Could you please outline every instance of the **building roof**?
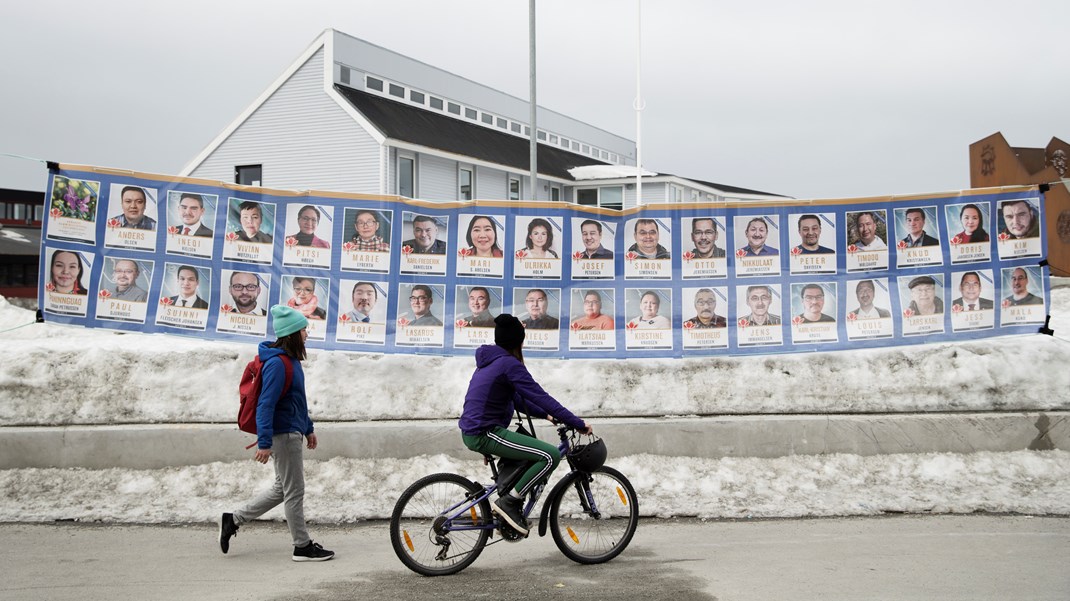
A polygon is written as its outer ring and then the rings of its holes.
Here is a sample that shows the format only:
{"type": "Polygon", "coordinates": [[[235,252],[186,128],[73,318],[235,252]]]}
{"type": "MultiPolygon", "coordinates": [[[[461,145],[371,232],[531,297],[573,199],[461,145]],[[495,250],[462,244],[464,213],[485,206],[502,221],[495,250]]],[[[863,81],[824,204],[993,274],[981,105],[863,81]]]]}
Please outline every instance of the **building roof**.
{"type": "MultiPolygon", "coordinates": [[[[414,76],[412,69],[433,86],[441,83],[440,74],[461,87],[474,86],[504,98],[506,107],[496,109],[503,115],[512,115],[511,127],[525,120],[516,116],[518,106],[528,106],[525,101],[335,30],[327,29],[302,53],[294,63],[225,129],[180,171],[180,175],[187,176],[196,171],[317,52],[326,51],[325,92],[337,103],[380,145],[411,145],[440,151],[451,159],[463,161],[466,156],[474,163],[484,163],[528,174],[530,167],[530,139],[465,119],[454,117],[337,83],[338,74],[331,71],[342,55],[343,76],[359,68],[346,66],[348,62],[363,63],[366,59],[384,73],[398,71],[397,61],[404,62],[403,75],[414,76]],[[335,35],[334,44],[327,43],[335,35]]],[[[560,181],[574,183],[601,183],[601,177],[577,179],[568,174],[569,169],[587,166],[615,166],[604,161],[540,142],[537,146],[537,168],[540,175],[560,181]]],[[[570,140],[582,140],[601,149],[614,149],[620,156],[630,158],[632,150],[623,151],[616,147],[623,143],[634,149],[633,141],[539,106],[538,111],[548,113],[554,123],[585,128],[586,135],[569,135],[570,140]],[[593,133],[601,142],[589,137],[593,133]]],[[[730,194],[792,198],[787,196],[666,174],[660,175],[730,194]]],[[[461,102],[483,110],[483,96],[477,95],[461,102]]],[[[539,124],[548,122],[540,117],[539,124]]],[[[380,181],[380,189],[387,185],[380,181]]]]}
{"type": "Polygon", "coordinates": [[[14,189],[0,188],[0,202],[9,203],[15,203],[32,204],[37,205],[41,204],[45,195],[44,191],[34,191],[14,189]]]}
{"type": "MultiPolygon", "coordinates": [[[[510,167],[526,173],[530,170],[529,143],[528,139],[450,117],[340,85],[335,85],[336,90],[388,138],[510,167]]],[[[567,169],[587,165],[605,165],[605,162],[539,143],[537,147],[537,168],[539,173],[545,176],[574,181],[567,169]]]]}
{"type": "MultiPolygon", "coordinates": [[[[529,140],[482,126],[415,107],[370,93],[335,84],[337,91],[384,134],[389,138],[511,167],[525,172],[529,170],[529,140]]],[[[537,167],[540,174],[570,181],[595,183],[592,179],[577,180],[567,171],[575,167],[611,164],[540,143],[538,147],[537,167]]],[[[781,195],[661,173],[652,175],[676,177],[728,193],[773,196],[781,195]]]]}
{"type": "Polygon", "coordinates": [[[42,232],[41,228],[25,227],[0,226],[0,256],[39,256],[41,248],[41,236],[42,232]]]}
{"type": "Polygon", "coordinates": [[[789,198],[791,197],[780,194],[759,191],[700,180],[692,178],[685,178],[681,176],[676,176],[699,184],[729,193],[742,194],[748,194],[789,198]]]}

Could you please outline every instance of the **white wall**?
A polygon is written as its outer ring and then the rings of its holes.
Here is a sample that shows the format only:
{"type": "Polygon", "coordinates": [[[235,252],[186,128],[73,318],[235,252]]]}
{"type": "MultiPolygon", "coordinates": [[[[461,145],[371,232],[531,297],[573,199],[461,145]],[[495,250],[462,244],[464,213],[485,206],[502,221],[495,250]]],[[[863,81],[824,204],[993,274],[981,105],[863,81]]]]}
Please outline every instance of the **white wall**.
{"type": "Polygon", "coordinates": [[[476,166],[476,194],[475,198],[482,199],[506,199],[508,192],[508,185],[506,172],[488,167],[482,166],[476,166]]]}
{"type": "Polygon", "coordinates": [[[282,189],[304,190],[309,189],[376,194],[380,192],[380,145],[324,92],[324,57],[322,47],[190,174],[194,177],[233,182],[235,165],[263,165],[263,186],[282,189]]]}
{"type": "Polygon", "coordinates": [[[421,199],[452,201],[458,198],[457,170],[458,166],[456,161],[421,153],[418,157],[420,182],[419,183],[419,195],[421,199]]]}

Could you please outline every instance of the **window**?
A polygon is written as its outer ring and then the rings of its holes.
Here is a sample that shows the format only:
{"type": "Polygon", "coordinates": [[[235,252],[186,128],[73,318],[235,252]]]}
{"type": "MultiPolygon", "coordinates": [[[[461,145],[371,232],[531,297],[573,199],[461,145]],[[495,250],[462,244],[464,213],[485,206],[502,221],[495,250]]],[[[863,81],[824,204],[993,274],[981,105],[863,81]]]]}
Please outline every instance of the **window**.
{"type": "Polygon", "coordinates": [[[569,148],[570,142],[567,138],[561,137],[560,140],[561,146],[565,148],[569,148]]]}
{"type": "Polygon", "coordinates": [[[521,125],[518,123],[512,122],[514,123],[510,123],[510,127],[512,131],[516,133],[520,133],[521,131],[521,125]]]}
{"type": "Polygon", "coordinates": [[[599,189],[599,207],[620,210],[623,208],[623,186],[615,186],[613,187],[604,187],[599,189]]]}
{"type": "Polygon", "coordinates": [[[444,106],[443,100],[439,98],[435,97],[430,97],[429,102],[431,107],[438,110],[442,110],[444,106]]]}
{"type": "Polygon", "coordinates": [[[351,73],[349,68],[345,66],[340,66],[340,79],[341,83],[346,85],[350,85],[351,81],[351,73]]]}
{"type": "Polygon", "coordinates": [[[572,149],[578,151],[580,148],[580,143],[576,141],[572,141],[571,144],[572,149]]]}
{"type": "Polygon", "coordinates": [[[520,200],[520,180],[516,178],[510,177],[509,179],[508,200],[520,200]]]}
{"type": "Polygon", "coordinates": [[[623,186],[610,186],[611,187],[577,189],[576,194],[577,204],[619,210],[623,208],[623,186]]]}
{"type": "Polygon", "coordinates": [[[493,125],[493,116],[489,114],[483,112],[482,117],[482,122],[488,124],[493,125]]]}
{"type": "Polygon", "coordinates": [[[585,154],[589,154],[590,152],[590,146],[586,144],[583,144],[581,148],[581,152],[585,154]]]}
{"type": "Polygon", "coordinates": [[[558,136],[556,135],[551,134],[549,137],[549,142],[552,144],[557,144],[559,140],[558,136]]]}
{"type": "Polygon", "coordinates": [[[26,261],[33,261],[28,262],[0,264],[0,286],[23,287],[36,286],[38,281],[38,262],[37,257],[26,257],[26,261]]]}
{"type": "Polygon", "coordinates": [[[384,90],[384,83],[382,80],[375,78],[371,76],[367,76],[366,80],[366,84],[367,88],[381,92],[384,90]]]}
{"type": "Polygon", "coordinates": [[[508,122],[505,118],[498,117],[497,120],[497,127],[505,129],[509,128],[508,127],[508,122]]]}
{"type": "Polygon", "coordinates": [[[389,94],[401,98],[405,98],[405,89],[401,86],[396,84],[390,83],[389,86],[389,94]]]}
{"type": "Polygon", "coordinates": [[[537,134],[537,139],[545,141],[547,139],[547,135],[546,132],[542,131],[538,131],[537,134]]]}
{"type": "Polygon", "coordinates": [[[678,203],[683,201],[683,187],[676,185],[670,185],[670,194],[669,201],[678,203]]]}
{"type": "Polygon", "coordinates": [[[421,104],[424,104],[425,100],[425,95],[422,93],[410,89],[409,96],[410,101],[421,104]]]}
{"type": "Polygon", "coordinates": [[[561,192],[560,188],[556,187],[550,187],[550,200],[555,202],[559,202],[562,198],[560,196],[561,192]]]}
{"type": "Polygon", "coordinates": [[[526,136],[530,136],[530,127],[526,126],[524,128],[524,135],[526,136]]]}
{"type": "Polygon", "coordinates": [[[472,200],[473,196],[473,170],[461,168],[459,174],[459,200],[472,200]]]}
{"type": "Polygon", "coordinates": [[[469,108],[465,108],[465,114],[466,118],[474,120],[478,119],[478,113],[475,109],[469,108]]]}
{"type": "Polygon", "coordinates": [[[262,165],[235,166],[235,183],[243,185],[257,186],[261,186],[262,178],[262,165]]]}
{"type": "Polygon", "coordinates": [[[460,105],[449,101],[447,108],[448,112],[453,114],[460,115],[461,113],[461,109],[460,105]]]}
{"type": "Polygon", "coordinates": [[[18,221],[26,223],[33,221],[40,221],[43,215],[44,207],[39,204],[32,204],[17,202],[10,202],[8,203],[0,203],[0,220],[5,220],[18,221]]]}
{"type": "Polygon", "coordinates": [[[415,165],[414,158],[410,157],[399,156],[398,161],[398,195],[404,197],[411,198],[415,198],[415,165]]]}

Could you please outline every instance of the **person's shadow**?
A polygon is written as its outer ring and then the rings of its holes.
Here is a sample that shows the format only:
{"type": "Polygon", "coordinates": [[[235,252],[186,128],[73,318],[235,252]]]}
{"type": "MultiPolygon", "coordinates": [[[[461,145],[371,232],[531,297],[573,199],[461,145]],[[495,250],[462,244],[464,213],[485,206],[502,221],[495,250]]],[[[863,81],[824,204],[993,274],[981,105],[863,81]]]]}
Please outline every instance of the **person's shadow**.
{"type": "Polygon", "coordinates": [[[1053,450],[1055,447],[1050,437],[1049,433],[1051,424],[1051,420],[1047,415],[1042,413],[1035,424],[1039,434],[1031,441],[1027,448],[1032,451],[1045,450],[1053,450]]]}

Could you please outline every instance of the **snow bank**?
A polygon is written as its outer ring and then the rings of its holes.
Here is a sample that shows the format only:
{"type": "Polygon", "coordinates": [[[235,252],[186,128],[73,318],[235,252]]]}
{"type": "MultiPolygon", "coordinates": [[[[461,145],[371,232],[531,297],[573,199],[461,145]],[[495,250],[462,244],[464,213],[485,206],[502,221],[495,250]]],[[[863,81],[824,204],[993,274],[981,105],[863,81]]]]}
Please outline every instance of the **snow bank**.
{"type": "MultiPolygon", "coordinates": [[[[1070,386],[1070,287],[1053,290],[1052,322],[1056,337],[1033,336],[878,350],[759,357],[650,361],[531,361],[531,369],[547,388],[584,416],[612,416],[770,412],[850,412],[1067,409],[1070,386]]],[[[1011,512],[1070,515],[1070,452],[1058,451],[860,456],[836,455],[707,459],[639,455],[611,459],[610,464],[632,478],[644,516],[717,518],[867,515],[885,512],[1011,512]]],[[[53,425],[152,422],[230,422],[233,418],[237,377],[255,347],[158,335],[125,334],[33,323],[33,313],[0,300],[0,423],[53,425]]],[[[24,469],[0,471],[0,521],[72,520],[164,523],[209,521],[272,482],[272,469],[249,461],[153,470],[24,469]]],[[[356,420],[446,418],[458,415],[472,364],[469,358],[387,356],[316,352],[307,364],[312,411],[317,419],[356,420]]],[[[398,495],[409,483],[428,473],[452,470],[484,482],[488,478],[482,463],[435,456],[410,459],[335,459],[321,461],[307,460],[307,514],[317,522],[340,522],[387,517],[398,495]]],[[[277,510],[266,517],[283,519],[277,510]]]]}
{"type": "MultiPolygon", "coordinates": [[[[530,369],[545,388],[580,415],[598,417],[734,414],[1023,410],[1070,410],[1070,343],[1070,287],[1053,290],[1052,324],[1056,337],[1036,335],[892,348],[754,357],[619,361],[530,359],[530,369]]],[[[17,425],[231,422],[241,370],[254,353],[255,345],[217,342],[159,334],[133,334],[33,323],[33,313],[0,300],[0,325],[5,343],[0,350],[0,424],[17,425]]],[[[319,420],[449,419],[458,416],[474,364],[470,357],[396,356],[313,351],[305,366],[312,414],[319,420]]]]}
{"type": "MultiPolygon", "coordinates": [[[[728,458],[717,460],[642,455],[610,459],[610,463],[629,477],[637,492],[641,515],[653,517],[750,518],[857,515],[874,515],[887,512],[934,513],[1006,512],[1070,515],[1070,453],[1059,451],[1002,453],[885,455],[869,457],[849,455],[796,456],[773,459],[728,458]]],[[[273,482],[272,468],[249,461],[153,470],[28,469],[0,471],[0,521],[34,522],[59,520],[176,523],[212,521],[273,482]]],[[[456,472],[483,483],[490,479],[481,461],[458,461],[442,455],[404,460],[365,460],[334,458],[328,461],[306,461],[306,515],[317,523],[389,518],[395,500],[408,485],[424,475],[437,472],[456,472]]],[[[282,509],[274,509],[264,519],[282,520],[282,509]]]]}

